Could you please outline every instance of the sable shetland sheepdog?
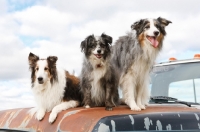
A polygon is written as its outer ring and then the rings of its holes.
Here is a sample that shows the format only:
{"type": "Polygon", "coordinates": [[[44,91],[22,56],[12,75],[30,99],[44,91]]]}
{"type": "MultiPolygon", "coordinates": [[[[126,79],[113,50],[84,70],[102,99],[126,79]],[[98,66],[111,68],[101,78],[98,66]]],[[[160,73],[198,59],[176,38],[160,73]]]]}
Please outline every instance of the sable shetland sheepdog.
{"type": "Polygon", "coordinates": [[[83,101],[85,108],[88,108],[96,106],[105,106],[106,111],[107,110],[112,110],[114,106],[118,105],[118,101],[119,97],[118,92],[118,82],[115,77],[115,72],[112,65],[111,66],[110,59],[111,53],[110,46],[112,42],[112,37],[109,36],[105,34],[100,35],[102,36],[97,36],[91,35],[86,38],[81,44],[81,48],[84,53],[84,58],[83,65],[81,73],[80,82],[81,90],[83,94],[84,98],[83,101]]]}
{"type": "Polygon", "coordinates": [[[151,69],[160,50],[162,49],[164,36],[166,35],[165,26],[172,22],[160,17],[156,19],[142,19],[136,22],[131,26],[132,30],[131,32],[127,33],[127,35],[123,36],[118,39],[113,47],[112,61],[115,67],[116,71],[118,71],[117,76],[119,79],[119,85],[122,90],[122,94],[123,96],[122,100],[133,110],[140,111],[141,109],[145,109],[145,105],[149,104],[148,103],[149,97],[148,87],[149,83],[149,74],[151,69]]]}
{"type": "Polygon", "coordinates": [[[32,89],[37,105],[38,109],[36,114],[36,118],[41,121],[44,117],[46,112],[52,111],[49,117],[49,122],[52,123],[54,122],[56,118],[58,113],[69,108],[71,108],[76,107],[80,105],[81,97],[82,97],[80,92],[79,79],[74,76],[69,74],[67,71],[60,69],[59,70],[56,66],[57,57],[55,56],[50,56],[46,58],[48,59],[41,59],[37,56],[32,53],[30,53],[28,59],[31,72],[32,89]]]}

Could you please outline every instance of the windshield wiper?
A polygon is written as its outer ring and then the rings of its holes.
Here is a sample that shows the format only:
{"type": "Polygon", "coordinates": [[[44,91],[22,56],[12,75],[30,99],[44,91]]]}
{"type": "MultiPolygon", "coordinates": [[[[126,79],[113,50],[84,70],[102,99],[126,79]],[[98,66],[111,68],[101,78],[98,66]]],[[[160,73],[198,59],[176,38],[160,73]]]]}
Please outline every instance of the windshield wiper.
{"type": "Polygon", "coordinates": [[[199,103],[191,102],[181,101],[175,98],[164,96],[151,96],[150,98],[150,102],[159,103],[166,103],[171,102],[183,104],[188,105],[186,106],[191,107],[191,105],[200,105],[199,103]]]}

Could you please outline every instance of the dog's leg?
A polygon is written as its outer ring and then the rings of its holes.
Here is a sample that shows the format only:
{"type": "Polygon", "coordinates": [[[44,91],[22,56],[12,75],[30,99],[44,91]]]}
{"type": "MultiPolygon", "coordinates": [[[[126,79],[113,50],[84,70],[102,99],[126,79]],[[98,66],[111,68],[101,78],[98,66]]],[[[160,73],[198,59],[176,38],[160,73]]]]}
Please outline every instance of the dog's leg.
{"type": "Polygon", "coordinates": [[[53,108],[51,113],[49,117],[49,123],[53,123],[55,120],[57,116],[57,114],[63,110],[65,110],[71,108],[77,107],[79,104],[79,102],[74,100],[69,100],[71,101],[63,102],[62,103],[58,105],[53,108]]]}
{"type": "Polygon", "coordinates": [[[139,111],[141,110],[137,105],[135,101],[136,89],[136,85],[135,80],[137,79],[135,79],[131,76],[130,75],[126,77],[123,82],[121,86],[122,86],[123,94],[123,98],[125,99],[125,103],[131,108],[131,110],[139,111]]]}
{"type": "MultiPolygon", "coordinates": [[[[146,75],[146,79],[145,77],[143,83],[141,83],[142,85],[143,90],[141,94],[141,103],[143,106],[147,106],[150,98],[150,93],[148,88],[149,84],[149,78],[150,80],[149,75],[146,75]]],[[[147,73],[149,73],[148,71],[147,73]]]]}
{"type": "Polygon", "coordinates": [[[86,89],[84,93],[84,107],[86,108],[90,108],[91,106],[91,90],[87,89],[86,89]]]}
{"type": "Polygon", "coordinates": [[[136,97],[138,99],[136,99],[138,107],[142,108],[140,109],[145,109],[145,105],[143,103],[143,97],[144,89],[146,88],[143,84],[139,84],[137,88],[138,93],[136,97]]]}
{"type": "Polygon", "coordinates": [[[142,97],[141,101],[144,106],[147,106],[150,98],[150,93],[148,88],[148,84],[147,83],[144,87],[143,94],[142,92],[142,97]]]}
{"type": "Polygon", "coordinates": [[[41,121],[44,117],[45,115],[46,110],[43,108],[39,108],[37,111],[36,116],[37,120],[41,121]]]}
{"type": "Polygon", "coordinates": [[[112,90],[112,86],[111,85],[113,84],[106,84],[106,97],[105,106],[105,110],[111,111],[114,109],[112,108],[114,104],[112,104],[112,98],[111,94],[112,90]]]}
{"type": "Polygon", "coordinates": [[[92,89],[90,78],[89,80],[88,76],[83,76],[81,79],[81,85],[80,83],[81,87],[82,91],[81,89],[83,96],[83,101],[82,101],[84,105],[85,108],[90,108],[91,106],[91,87],[92,89]]]}

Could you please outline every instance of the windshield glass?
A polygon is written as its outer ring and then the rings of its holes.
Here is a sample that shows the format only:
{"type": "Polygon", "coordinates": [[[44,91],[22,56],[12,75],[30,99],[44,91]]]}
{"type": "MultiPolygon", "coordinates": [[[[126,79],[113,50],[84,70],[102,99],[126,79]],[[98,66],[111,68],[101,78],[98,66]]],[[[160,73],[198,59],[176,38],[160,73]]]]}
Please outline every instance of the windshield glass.
{"type": "Polygon", "coordinates": [[[151,74],[151,82],[150,84],[151,96],[165,96],[177,98],[178,100],[194,102],[200,103],[200,63],[186,63],[184,64],[180,64],[161,66],[155,66],[152,71],[151,74]]]}

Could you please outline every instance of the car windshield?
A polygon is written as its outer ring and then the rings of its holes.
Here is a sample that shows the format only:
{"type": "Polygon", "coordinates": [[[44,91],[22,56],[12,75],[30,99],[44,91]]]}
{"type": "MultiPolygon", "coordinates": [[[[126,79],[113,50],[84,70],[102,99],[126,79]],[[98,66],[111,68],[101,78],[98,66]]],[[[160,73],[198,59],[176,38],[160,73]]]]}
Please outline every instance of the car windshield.
{"type": "Polygon", "coordinates": [[[151,82],[150,84],[151,96],[166,96],[176,98],[179,100],[200,103],[200,62],[196,63],[192,62],[194,63],[185,63],[169,65],[161,66],[154,66],[154,67],[151,73],[151,82]]]}

